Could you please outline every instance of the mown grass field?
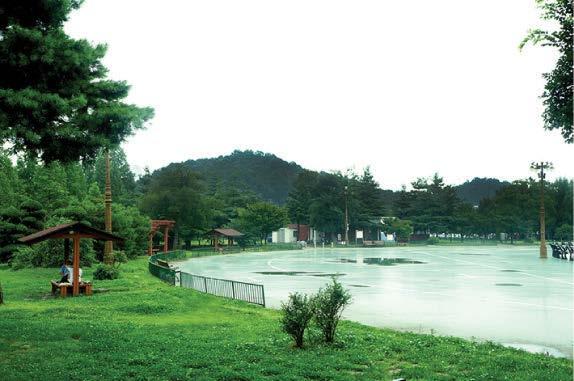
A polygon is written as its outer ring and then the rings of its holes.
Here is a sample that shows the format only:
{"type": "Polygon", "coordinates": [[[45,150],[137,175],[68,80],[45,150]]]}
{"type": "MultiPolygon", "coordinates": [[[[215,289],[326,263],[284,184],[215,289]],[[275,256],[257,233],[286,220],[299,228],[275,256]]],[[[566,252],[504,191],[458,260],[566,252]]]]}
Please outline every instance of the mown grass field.
{"type": "MultiPolygon", "coordinates": [[[[0,278],[5,294],[5,305],[0,306],[0,380],[275,380],[390,380],[403,377],[410,381],[417,380],[572,380],[572,364],[570,360],[554,358],[502,347],[491,343],[480,344],[460,339],[399,332],[374,328],[346,321],[341,324],[336,345],[329,346],[319,343],[317,332],[311,332],[303,351],[293,348],[290,339],[279,330],[279,311],[272,310],[202,294],[195,291],[168,286],[147,273],[147,257],[122,265],[122,279],[95,282],[95,289],[107,289],[90,297],[60,299],[49,296],[49,280],[56,277],[58,269],[30,269],[15,271],[0,265],[0,278]]],[[[85,279],[91,279],[91,269],[85,269],[85,279]]]]}

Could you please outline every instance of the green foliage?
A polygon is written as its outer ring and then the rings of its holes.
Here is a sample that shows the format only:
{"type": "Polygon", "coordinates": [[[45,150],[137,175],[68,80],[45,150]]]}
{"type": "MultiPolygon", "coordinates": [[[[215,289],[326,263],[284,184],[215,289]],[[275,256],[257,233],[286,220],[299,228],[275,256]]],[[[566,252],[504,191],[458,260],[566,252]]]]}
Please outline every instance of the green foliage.
{"type": "Polygon", "coordinates": [[[383,227],[384,231],[388,233],[395,234],[397,242],[409,242],[410,237],[413,233],[413,228],[411,222],[407,220],[402,220],[397,218],[393,218],[386,221],[383,227]]]}
{"type": "Polygon", "coordinates": [[[147,189],[140,202],[140,209],[155,219],[168,219],[176,221],[176,231],[183,239],[190,239],[199,232],[203,232],[207,230],[211,212],[205,199],[202,195],[203,185],[199,174],[181,164],[172,164],[155,173],[150,180],[147,189]]]}
{"type": "Polygon", "coordinates": [[[204,178],[209,194],[213,195],[227,189],[235,189],[242,193],[247,192],[264,201],[268,201],[277,204],[284,204],[288,194],[297,176],[303,169],[295,163],[289,163],[271,154],[251,150],[241,151],[236,150],[230,155],[207,159],[191,160],[184,162],[183,165],[198,173],[204,178]]]}
{"type": "MultiPolygon", "coordinates": [[[[10,261],[11,267],[16,270],[28,267],[58,267],[62,265],[65,255],[64,240],[49,240],[38,243],[32,246],[27,246],[19,245],[10,261]]],[[[96,260],[92,240],[86,239],[80,240],[80,267],[90,267],[96,260]]],[[[70,254],[67,259],[67,263],[71,263],[72,257],[72,246],[70,242],[70,254]]],[[[53,275],[56,277],[57,273],[53,275]]]]}
{"type": "Polygon", "coordinates": [[[286,209],[266,202],[258,202],[249,205],[244,209],[240,209],[238,217],[234,224],[237,227],[249,237],[263,241],[272,232],[284,226],[288,222],[286,209]]]}
{"type": "Polygon", "coordinates": [[[99,264],[96,268],[93,274],[93,278],[96,280],[111,280],[119,278],[119,269],[116,267],[112,265],[103,264],[99,264]]]}
{"type": "Polygon", "coordinates": [[[116,146],[153,116],[153,110],[149,108],[140,108],[122,101],[127,96],[129,87],[124,81],[113,81],[107,78],[107,70],[102,63],[106,50],[105,45],[92,45],[88,41],[71,39],[64,31],[62,23],[68,18],[68,13],[80,5],[80,1],[55,0],[36,2],[27,0],[23,2],[7,1],[0,6],[0,71],[0,143],[9,143],[11,151],[32,156],[40,156],[45,163],[57,160],[68,162],[93,157],[102,146],[116,146]]]}
{"type": "Polygon", "coordinates": [[[455,187],[456,195],[464,202],[473,205],[478,205],[482,199],[493,197],[498,190],[510,184],[507,182],[492,178],[478,178],[476,177],[470,181],[468,181],[455,187]]]}
{"type": "Polygon", "coordinates": [[[559,28],[553,31],[547,31],[539,29],[530,30],[528,34],[520,45],[522,49],[528,42],[556,48],[560,54],[555,67],[550,73],[543,74],[546,81],[545,89],[541,97],[545,107],[543,114],[546,129],[550,130],[559,129],[566,143],[572,143],[574,139],[573,132],[573,97],[572,84],[574,80],[572,67],[573,57],[573,7],[572,0],[535,0],[542,12],[542,19],[551,21],[558,24],[559,28]]]}
{"type": "Polygon", "coordinates": [[[428,245],[435,245],[440,243],[440,239],[437,237],[429,237],[426,242],[427,242],[428,245]]]}
{"type": "MultiPolygon", "coordinates": [[[[113,200],[114,204],[118,203],[124,205],[135,206],[139,195],[136,190],[136,182],[134,173],[131,170],[124,151],[120,148],[110,149],[110,176],[113,200]]],[[[106,168],[106,150],[101,149],[94,161],[85,165],[86,181],[91,184],[96,183],[99,189],[99,193],[103,194],[105,190],[106,168]]]]}
{"type": "Polygon", "coordinates": [[[299,293],[289,294],[288,303],[281,303],[281,309],[282,315],[281,322],[282,330],[293,338],[295,342],[295,346],[299,348],[303,347],[304,334],[314,314],[313,302],[307,295],[299,293]]]}
{"type": "Polygon", "coordinates": [[[556,240],[565,241],[572,241],[573,239],[573,226],[569,224],[564,224],[559,227],[556,230],[555,236],[554,236],[556,240]]]}
{"type": "Polygon", "coordinates": [[[328,284],[325,288],[321,288],[313,298],[315,322],[322,331],[325,342],[330,343],[334,341],[336,332],[342,313],[345,308],[351,301],[351,293],[347,290],[333,276],[332,283],[328,284]]]}
{"type": "MultiPolygon", "coordinates": [[[[4,199],[7,203],[0,210],[0,262],[11,261],[11,265],[19,267],[59,265],[63,259],[63,243],[59,242],[35,244],[31,252],[24,250],[15,258],[11,259],[19,245],[18,238],[42,229],[73,221],[79,221],[100,229],[104,229],[104,197],[96,183],[89,183],[88,178],[91,171],[76,163],[62,164],[56,161],[44,166],[34,159],[20,159],[14,167],[7,157],[0,150],[0,167],[4,168],[0,175],[0,195],[7,195],[4,199]]],[[[150,225],[149,218],[143,215],[137,208],[114,202],[112,215],[114,232],[126,240],[122,248],[131,259],[146,252],[147,245],[147,236],[150,225]]],[[[95,252],[101,255],[104,243],[90,240],[82,240],[82,260],[84,265],[90,265],[95,259],[95,252]]],[[[126,194],[126,199],[133,199],[137,196],[133,193],[131,196],[126,194]]],[[[129,192],[135,192],[133,188],[129,192]]]]}

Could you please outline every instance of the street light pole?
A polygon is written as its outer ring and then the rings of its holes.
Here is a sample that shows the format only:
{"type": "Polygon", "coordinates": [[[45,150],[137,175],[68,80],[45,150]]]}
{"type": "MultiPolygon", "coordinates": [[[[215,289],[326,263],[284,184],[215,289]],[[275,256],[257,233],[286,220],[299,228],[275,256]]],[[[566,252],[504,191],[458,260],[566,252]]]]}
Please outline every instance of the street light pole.
{"type": "Polygon", "coordinates": [[[348,215],[348,205],[347,198],[348,190],[348,186],[345,186],[345,231],[345,244],[348,245],[349,239],[348,234],[349,230],[348,215]]]}
{"type": "Polygon", "coordinates": [[[544,171],[545,169],[549,170],[553,169],[553,164],[550,162],[533,162],[530,167],[531,169],[539,171],[538,176],[540,180],[540,207],[539,211],[540,227],[540,258],[547,258],[547,252],[545,232],[545,218],[544,195],[544,181],[546,175],[544,171]]]}

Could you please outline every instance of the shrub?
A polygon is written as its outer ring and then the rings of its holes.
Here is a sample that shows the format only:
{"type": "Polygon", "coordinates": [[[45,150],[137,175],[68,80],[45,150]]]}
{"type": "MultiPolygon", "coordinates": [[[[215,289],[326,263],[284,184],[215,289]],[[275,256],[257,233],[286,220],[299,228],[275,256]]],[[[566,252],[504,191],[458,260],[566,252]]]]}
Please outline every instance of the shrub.
{"type": "Polygon", "coordinates": [[[311,299],[305,294],[295,293],[289,295],[288,303],[282,303],[281,310],[283,315],[281,321],[283,331],[294,338],[296,347],[301,348],[303,345],[303,339],[304,333],[309,324],[309,323],[313,316],[313,304],[311,299]]]}
{"type": "Polygon", "coordinates": [[[315,321],[323,333],[324,338],[326,343],[331,343],[334,341],[336,330],[344,308],[350,303],[351,296],[348,290],[344,289],[342,285],[333,277],[332,279],[332,283],[327,285],[324,289],[322,287],[313,299],[314,301],[315,321]]]}
{"type": "Polygon", "coordinates": [[[106,280],[117,279],[119,276],[119,269],[112,265],[99,264],[93,274],[94,279],[99,280],[106,280]]]}
{"type": "Polygon", "coordinates": [[[440,243],[440,239],[437,237],[429,237],[427,240],[427,244],[430,245],[435,245],[440,243]]]}

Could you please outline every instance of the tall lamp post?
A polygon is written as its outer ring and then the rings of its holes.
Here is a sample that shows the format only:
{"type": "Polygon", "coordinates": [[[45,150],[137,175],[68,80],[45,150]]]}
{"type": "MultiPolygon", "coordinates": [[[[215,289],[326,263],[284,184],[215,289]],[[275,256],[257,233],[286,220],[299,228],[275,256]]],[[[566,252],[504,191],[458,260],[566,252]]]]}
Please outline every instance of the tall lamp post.
{"type": "Polygon", "coordinates": [[[348,190],[348,186],[345,186],[345,231],[345,244],[348,245],[349,239],[348,234],[349,230],[348,215],[348,205],[347,198],[348,190]]]}
{"type": "Polygon", "coordinates": [[[553,169],[553,164],[550,162],[531,162],[530,169],[538,171],[538,176],[540,180],[540,207],[539,211],[540,225],[540,258],[547,258],[547,253],[545,231],[545,218],[544,195],[544,191],[545,169],[549,170],[553,169]]]}

